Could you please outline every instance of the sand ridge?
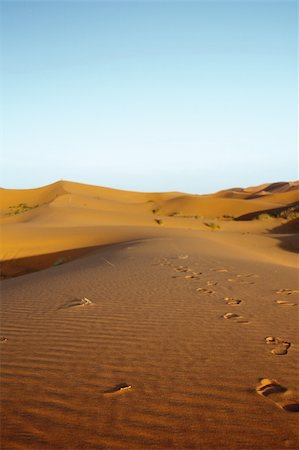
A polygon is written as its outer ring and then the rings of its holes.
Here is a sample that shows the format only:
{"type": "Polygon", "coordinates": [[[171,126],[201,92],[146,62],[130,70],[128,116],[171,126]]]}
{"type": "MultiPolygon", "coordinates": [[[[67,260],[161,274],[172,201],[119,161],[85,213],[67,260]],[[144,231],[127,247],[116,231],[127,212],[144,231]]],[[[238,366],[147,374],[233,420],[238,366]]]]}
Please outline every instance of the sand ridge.
{"type": "MultiPolygon", "coordinates": [[[[224,242],[254,250],[264,247],[264,237],[268,237],[268,249],[264,256],[274,260],[281,256],[285,263],[293,266],[297,265],[295,231],[280,229],[290,222],[285,216],[271,217],[267,219],[267,212],[279,207],[280,212],[294,210],[294,201],[299,199],[299,182],[280,183],[247,189],[228,190],[209,195],[193,195],[174,192],[162,193],[144,193],[124,191],[64,181],[60,181],[41,188],[22,190],[0,189],[1,209],[0,217],[1,231],[1,247],[0,260],[13,263],[25,258],[115,243],[128,240],[154,236],[168,229],[192,230],[209,233],[208,238],[223,239],[224,242]],[[264,212],[264,216],[259,220],[239,221],[239,218],[252,214],[254,218],[264,212]],[[292,252],[277,252],[278,245],[292,252]]],[[[14,272],[10,263],[7,276],[14,272]]],[[[2,276],[6,276],[5,267],[2,271],[2,276]]],[[[18,269],[23,274],[24,269],[18,269]]]]}

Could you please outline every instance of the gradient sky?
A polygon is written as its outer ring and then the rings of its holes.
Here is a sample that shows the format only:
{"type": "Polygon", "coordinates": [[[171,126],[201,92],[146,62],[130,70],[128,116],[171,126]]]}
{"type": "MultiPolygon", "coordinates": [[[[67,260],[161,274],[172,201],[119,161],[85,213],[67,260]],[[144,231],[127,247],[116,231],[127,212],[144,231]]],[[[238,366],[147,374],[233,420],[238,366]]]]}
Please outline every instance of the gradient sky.
{"type": "Polygon", "coordinates": [[[132,190],[155,191],[177,190],[194,193],[205,193],[228,187],[256,185],[266,182],[298,179],[297,142],[297,1],[141,1],[5,1],[1,0],[1,96],[3,123],[1,161],[1,186],[9,188],[37,187],[62,179],[132,190]]]}

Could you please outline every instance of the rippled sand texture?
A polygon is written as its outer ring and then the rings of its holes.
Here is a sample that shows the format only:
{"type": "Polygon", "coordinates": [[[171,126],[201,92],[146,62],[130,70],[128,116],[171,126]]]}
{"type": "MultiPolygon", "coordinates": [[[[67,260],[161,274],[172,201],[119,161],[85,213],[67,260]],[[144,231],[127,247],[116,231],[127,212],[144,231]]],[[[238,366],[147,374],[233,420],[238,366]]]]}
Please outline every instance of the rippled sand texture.
{"type": "Polygon", "coordinates": [[[209,195],[191,195],[180,193],[146,193],[128,192],[61,181],[39,189],[23,190],[0,190],[1,256],[1,450],[91,450],[130,449],[264,450],[298,449],[299,362],[298,309],[299,301],[297,240],[299,182],[274,183],[246,189],[232,189],[209,195]]]}
{"type": "Polygon", "coordinates": [[[2,293],[2,335],[7,340],[1,341],[2,359],[1,369],[2,449],[186,449],[271,449],[298,448],[298,413],[280,407],[290,399],[296,404],[298,397],[298,307],[283,306],[276,301],[285,298],[296,306],[299,302],[299,293],[282,293],[281,289],[297,290],[298,284],[296,269],[240,258],[218,243],[199,237],[188,238],[174,232],[166,236],[111,246],[64,265],[3,282],[2,293]],[[282,393],[275,384],[274,394],[259,384],[264,378],[286,388],[282,393]],[[286,354],[270,352],[283,342],[291,343],[286,354]]]}

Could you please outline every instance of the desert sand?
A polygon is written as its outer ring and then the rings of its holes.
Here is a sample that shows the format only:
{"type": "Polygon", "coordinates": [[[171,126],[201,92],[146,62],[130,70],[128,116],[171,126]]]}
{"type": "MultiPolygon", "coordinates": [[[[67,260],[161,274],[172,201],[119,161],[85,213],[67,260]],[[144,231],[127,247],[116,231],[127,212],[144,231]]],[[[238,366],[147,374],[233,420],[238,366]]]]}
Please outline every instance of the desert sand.
{"type": "Polygon", "coordinates": [[[299,182],[280,182],[255,187],[230,189],[207,195],[191,195],[177,192],[159,193],[138,193],[61,181],[38,189],[20,190],[1,189],[1,448],[6,449],[184,449],[299,449],[299,349],[298,214],[299,182]]]}

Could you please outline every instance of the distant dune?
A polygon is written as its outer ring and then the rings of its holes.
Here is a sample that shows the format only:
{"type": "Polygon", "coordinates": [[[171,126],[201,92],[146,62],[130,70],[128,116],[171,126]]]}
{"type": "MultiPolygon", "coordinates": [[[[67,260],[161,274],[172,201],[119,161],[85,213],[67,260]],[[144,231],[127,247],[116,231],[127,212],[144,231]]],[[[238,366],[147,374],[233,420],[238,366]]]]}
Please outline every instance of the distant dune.
{"type": "MultiPolygon", "coordinates": [[[[120,242],[130,239],[149,237],[170,228],[206,231],[209,227],[224,231],[233,230],[238,231],[236,220],[248,220],[269,212],[273,218],[289,208],[298,210],[299,182],[281,182],[246,188],[234,188],[207,195],[193,195],[176,192],[156,193],[145,193],[125,191],[65,181],[60,181],[41,188],[24,190],[4,189],[0,190],[1,206],[1,221],[2,241],[0,259],[7,262],[2,269],[2,276],[18,272],[23,273],[26,265],[32,266],[33,260],[22,259],[43,254],[43,261],[54,263],[57,253],[64,251],[90,248],[96,246],[120,242]],[[18,259],[18,268],[11,268],[18,259]],[[44,257],[53,253],[53,258],[44,257]],[[228,224],[229,219],[235,221],[228,224]]],[[[276,221],[264,223],[268,231],[273,226],[277,226],[276,221]]],[[[252,229],[256,228],[260,231],[261,223],[249,224],[252,229]]],[[[38,267],[36,259],[33,266],[38,267]]]]}
{"type": "Polygon", "coordinates": [[[1,189],[1,335],[1,448],[15,450],[99,450],[189,449],[220,450],[274,450],[299,448],[299,398],[298,371],[299,351],[298,214],[299,182],[281,182],[246,188],[234,188],[207,195],[191,195],[179,192],[157,193],[138,193],[61,181],[48,186],[29,190],[1,189]]]}

